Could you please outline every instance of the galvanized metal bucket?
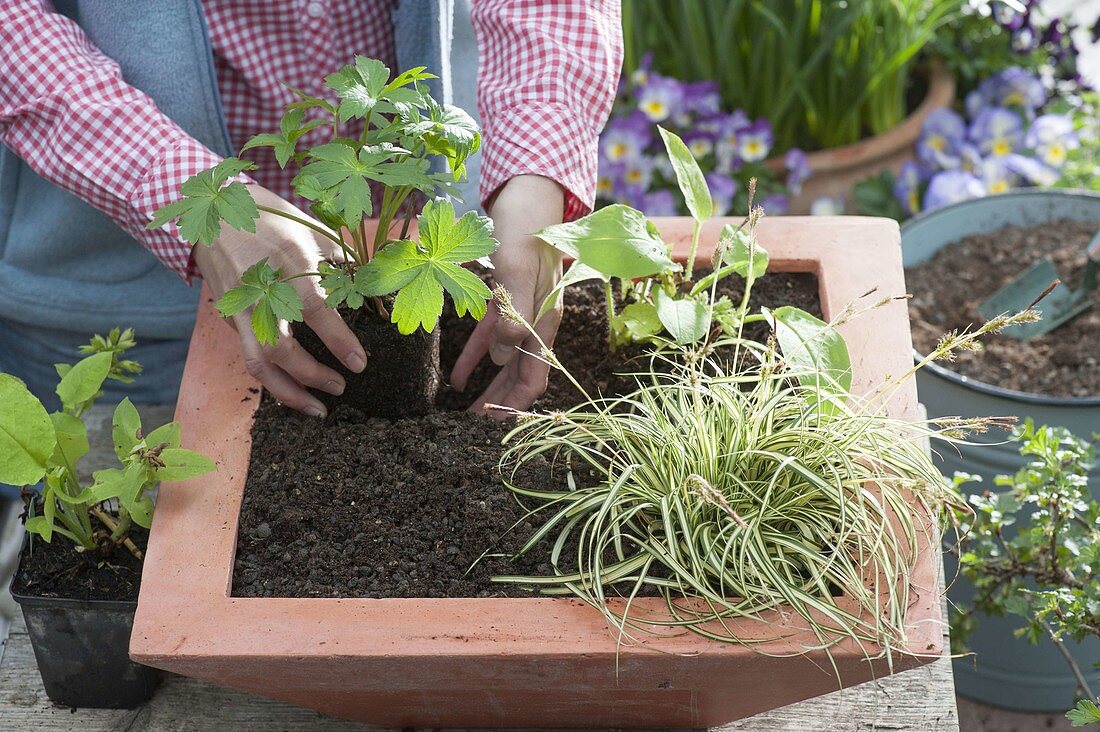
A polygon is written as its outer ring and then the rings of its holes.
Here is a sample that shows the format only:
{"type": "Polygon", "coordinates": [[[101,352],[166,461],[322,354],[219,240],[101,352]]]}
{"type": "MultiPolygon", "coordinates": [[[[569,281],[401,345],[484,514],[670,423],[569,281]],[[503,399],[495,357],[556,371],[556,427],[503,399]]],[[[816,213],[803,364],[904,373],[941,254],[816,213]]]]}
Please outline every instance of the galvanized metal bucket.
{"type": "MultiPolygon", "coordinates": [[[[1021,710],[1057,712],[1072,707],[1075,683],[1066,662],[1052,643],[1034,646],[1012,634],[1024,622],[1018,617],[982,617],[977,631],[967,645],[977,655],[956,660],[953,665],[958,693],[992,705],[1021,710]]],[[[1013,192],[960,203],[912,218],[902,226],[903,264],[908,267],[929,258],[942,247],[970,235],[990,232],[1006,226],[1034,226],[1060,219],[1100,221],[1100,194],[1081,191],[1038,190],[1013,192]]],[[[1082,436],[1100,430],[1100,395],[1085,397],[1051,397],[1010,390],[964,377],[936,363],[922,370],[917,378],[919,396],[930,417],[1012,415],[1022,419],[1029,416],[1038,424],[1061,425],[1082,436]]],[[[991,487],[994,475],[1015,473],[1024,463],[1013,444],[994,444],[1007,438],[1005,432],[978,436],[982,444],[964,448],[961,453],[941,448],[938,463],[946,476],[962,471],[982,476],[985,485],[991,487]]],[[[1100,641],[1093,639],[1081,644],[1069,644],[1080,666],[1089,674],[1100,657],[1100,641]]],[[[973,586],[959,579],[948,593],[952,601],[965,608],[973,598],[973,586]]],[[[1100,498],[1100,467],[1089,476],[1093,495],[1100,498]]],[[[956,569],[949,560],[947,578],[953,577],[956,569]]],[[[1030,263],[1021,259],[1021,271],[1030,263]]]]}

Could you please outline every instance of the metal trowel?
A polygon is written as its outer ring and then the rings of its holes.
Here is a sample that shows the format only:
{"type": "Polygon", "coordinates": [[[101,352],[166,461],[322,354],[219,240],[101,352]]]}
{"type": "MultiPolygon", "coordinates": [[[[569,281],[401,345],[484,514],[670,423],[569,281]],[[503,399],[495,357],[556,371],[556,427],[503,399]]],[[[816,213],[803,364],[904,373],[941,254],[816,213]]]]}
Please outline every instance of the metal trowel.
{"type": "Polygon", "coordinates": [[[1052,331],[1088,309],[1092,304],[1090,295],[1097,288],[1097,280],[1100,269],[1100,231],[1086,247],[1086,263],[1077,290],[1071,290],[1061,282],[1057,268],[1049,258],[1042,259],[1017,276],[979,305],[978,311],[986,321],[1007,312],[1014,313],[1024,310],[1031,306],[1052,283],[1057,283],[1049,293],[1043,297],[1037,308],[1043,316],[1038,322],[1008,326],[1001,333],[1024,342],[1052,331]]]}

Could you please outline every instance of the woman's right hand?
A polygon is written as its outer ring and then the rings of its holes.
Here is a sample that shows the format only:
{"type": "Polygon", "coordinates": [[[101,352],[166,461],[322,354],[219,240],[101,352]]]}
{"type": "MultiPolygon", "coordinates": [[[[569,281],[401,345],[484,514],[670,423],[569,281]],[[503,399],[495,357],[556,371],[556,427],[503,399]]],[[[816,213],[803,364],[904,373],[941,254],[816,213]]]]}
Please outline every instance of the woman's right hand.
{"type": "MultiPolygon", "coordinates": [[[[285,275],[316,271],[321,260],[339,260],[341,253],[332,241],[297,223],[267,212],[260,212],[255,234],[224,227],[211,246],[196,245],[193,251],[194,260],[216,300],[239,283],[244,271],[266,257],[272,269],[281,269],[285,275]]],[[[334,370],[321,364],[299,345],[285,322],[280,323],[281,336],[275,346],[262,346],[252,332],[250,309],[229,318],[239,335],[246,368],[279,402],[311,416],[322,417],[327,413],[324,405],[303,387],[311,387],[335,395],[341,394],[345,386],[342,376],[334,370]]],[[[366,355],[362,346],[337,312],[324,304],[325,294],[315,277],[302,277],[291,281],[303,302],[303,318],[333,354],[352,372],[360,372],[366,367],[366,355]]],[[[250,190],[257,204],[285,211],[298,217],[313,220],[310,216],[265,188],[251,184],[250,190]]]]}

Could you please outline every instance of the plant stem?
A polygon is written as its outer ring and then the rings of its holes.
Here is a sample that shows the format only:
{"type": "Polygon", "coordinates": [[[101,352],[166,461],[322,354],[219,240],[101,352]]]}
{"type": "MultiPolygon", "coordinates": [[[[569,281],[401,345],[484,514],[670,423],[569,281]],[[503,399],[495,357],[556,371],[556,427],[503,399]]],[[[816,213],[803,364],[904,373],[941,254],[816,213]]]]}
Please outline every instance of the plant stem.
{"type": "Polygon", "coordinates": [[[336,243],[342,246],[346,246],[341,238],[333,231],[321,225],[275,208],[257,204],[257,209],[261,211],[282,217],[300,224],[317,232],[336,243]]]}
{"type": "Polygon", "coordinates": [[[1066,647],[1063,641],[1057,637],[1053,630],[1044,619],[1042,622],[1050,637],[1059,651],[1070,667],[1080,691],[1089,699],[1095,699],[1096,695],[1092,691],[1082,671],[1076,661],[1066,647]]]}
{"type": "Polygon", "coordinates": [[[697,219],[694,223],[692,239],[690,251],[687,263],[686,278],[689,282],[692,278],[697,252],[698,244],[701,231],[701,224],[697,219]]]}
{"type": "MultiPolygon", "coordinates": [[[[91,509],[92,514],[113,533],[118,530],[119,526],[111,516],[96,506],[91,509]]],[[[140,550],[128,536],[122,542],[125,547],[139,560],[143,559],[143,554],[140,550]]]]}
{"type": "Polygon", "coordinates": [[[608,315],[608,343],[609,351],[613,352],[616,350],[613,336],[614,330],[614,321],[616,316],[613,289],[609,278],[605,285],[605,292],[608,315]]]}

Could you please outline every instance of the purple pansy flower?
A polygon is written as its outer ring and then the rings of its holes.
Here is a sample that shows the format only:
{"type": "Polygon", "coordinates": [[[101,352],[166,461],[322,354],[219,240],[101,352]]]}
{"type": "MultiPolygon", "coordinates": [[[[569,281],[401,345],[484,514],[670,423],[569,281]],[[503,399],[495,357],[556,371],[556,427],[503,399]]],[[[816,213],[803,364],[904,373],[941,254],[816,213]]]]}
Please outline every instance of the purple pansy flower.
{"type": "Polygon", "coordinates": [[[679,109],[683,101],[684,85],[675,79],[652,72],[648,75],[646,83],[639,89],[637,107],[653,122],[662,122],[679,109]]]}
{"type": "Polygon", "coordinates": [[[682,106],[673,113],[673,122],[682,127],[686,127],[692,124],[693,115],[707,116],[717,114],[720,109],[720,97],[717,83],[710,81],[683,84],[682,90],[682,106]]]}
{"type": "Polygon", "coordinates": [[[1017,185],[1017,176],[1006,161],[1007,156],[1002,157],[990,157],[984,160],[980,173],[981,180],[988,194],[995,194],[1007,192],[1017,185]]]}
{"type": "Polygon", "coordinates": [[[1024,69],[1017,67],[1011,67],[982,81],[978,88],[966,97],[967,114],[974,119],[980,112],[981,108],[989,106],[1004,107],[1020,107],[1030,114],[1047,102],[1047,94],[1040,79],[1024,69]]]}
{"type": "Polygon", "coordinates": [[[920,211],[920,187],[925,177],[925,170],[916,161],[906,161],[901,167],[895,180],[893,188],[893,195],[908,215],[914,215],[920,211]]]}
{"type": "Polygon", "coordinates": [[[729,213],[732,207],[734,197],[737,192],[737,182],[731,178],[720,173],[714,172],[704,175],[714,203],[714,215],[723,216],[729,213]]]}
{"type": "Polygon", "coordinates": [[[976,145],[966,140],[959,145],[959,153],[960,163],[959,168],[970,173],[977,175],[981,170],[983,163],[981,152],[976,145]]]}
{"type": "Polygon", "coordinates": [[[1025,138],[1026,146],[1034,150],[1036,155],[1048,166],[1059,168],[1065,163],[1068,151],[1078,148],[1080,144],[1071,119],[1065,115],[1053,114],[1045,114],[1036,118],[1031,125],[1025,138]]]}
{"type": "Polygon", "coordinates": [[[679,214],[674,196],[670,189],[659,189],[643,195],[640,204],[640,209],[646,216],[675,216],[679,214]]]}
{"type": "Polygon", "coordinates": [[[643,193],[647,191],[652,181],[654,166],[654,159],[643,155],[635,158],[624,160],[621,176],[617,181],[621,184],[616,192],[617,197],[625,197],[635,201],[643,193]]]}
{"type": "Polygon", "coordinates": [[[788,189],[792,195],[798,195],[801,191],[802,183],[811,176],[811,171],[807,155],[802,149],[792,148],[787,151],[784,160],[788,173],[786,184],[788,189]]]}
{"type": "Polygon", "coordinates": [[[774,193],[766,196],[760,200],[759,205],[768,215],[783,215],[787,213],[790,201],[788,197],[779,193],[774,193]]]}
{"type": "Polygon", "coordinates": [[[703,158],[712,153],[714,149],[714,135],[704,131],[696,129],[685,133],[682,138],[694,157],[698,160],[703,158]]]}
{"type": "Polygon", "coordinates": [[[728,115],[721,115],[711,120],[717,127],[716,155],[717,163],[717,169],[724,174],[728,174],[739,168],[741,163],[739,152],[740,135],[751,125],[749,119],[742,110],[736,110],[728,115]]]}
{"type": "Polygon", "coordinates": [[[934,170],[953,169],[960,164],[959,149],[965,138],[966,124],[962,117],[950,109],[936,109],[925,118],[916,146],[917,155],[922,163],[934,170]]]}
{"type": "Polygon", "coordinates": [[[760,118],[741,131],[738,137],[738,156],[747,163],[757,162],[766,158],[773,143],[771,124],[764,118],[760,118]]]}
{"type": "Polygon", "coordinates": [[[624,171],[624,163],[613,163],[601,157],[599,164],[596,187],[596,196],[603,199],[613,199],[617,188],[620,184],[624,171]]]}
{"type": "Polygon", "coordinates": [[[970,173],[959,170],[940,171],[931,177],[924,196],[923,211],[929,211],[962,201],[983,196],[986,192],[983,184],[977,177],[970,173]]]}
{"type": "Polygon", "coordinates": [[[983,155],[1003,156],[1016,151],[1023,143],[1023,124],[1018,114],[1007,109],[996,107],[987,107],[979,112],[971,123],[968,133],[969,139],[976,144],[983,155]]]}
{"type": "Polygon", "coordinates": [[[640,156],[652,140],[651,124],[642,112],[636,110],[622,117],[612,118],[601,135],[599,143],[601,155],[610,162],[615,163],[640,156]]]}
{"type": "Polygon", "coordinates": [[[653,52],[651,51],[643,55],[637,68],[632,73],[630,77],[630,82],[633,86],[638,87],[645,85],[648,79],[652,65],[653,52]]]}
{"type": "Polygon", "coordinates": [[[1060,176],[1058,171],[1039,160],[1018,154],[1011,154],[1006,156],[1004,161],[1009,170],[1027,180],[1035,186],[1050,186],[1057,182],[1060,176]]]}

